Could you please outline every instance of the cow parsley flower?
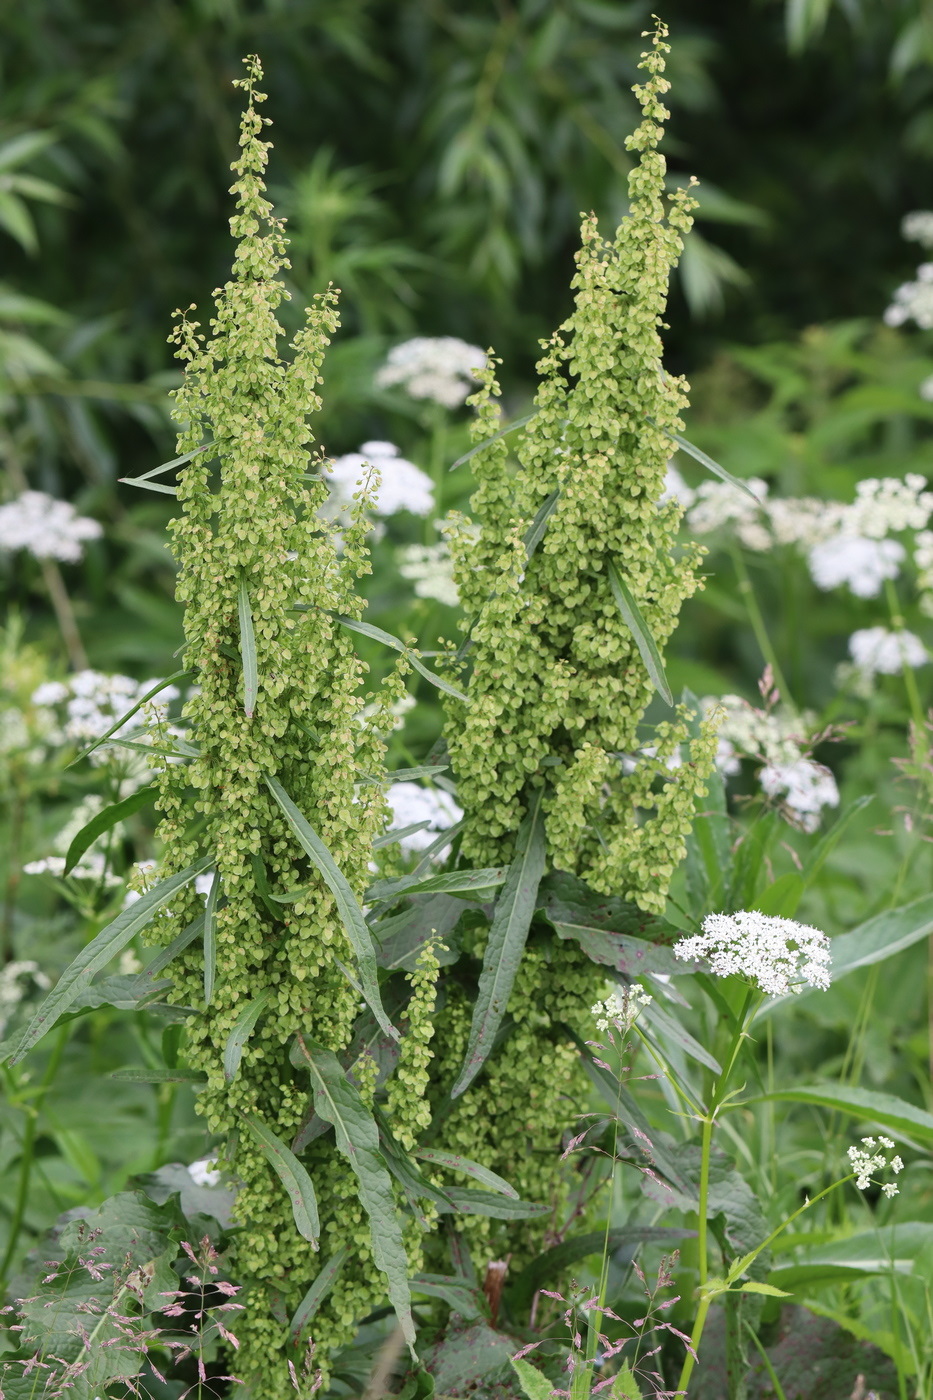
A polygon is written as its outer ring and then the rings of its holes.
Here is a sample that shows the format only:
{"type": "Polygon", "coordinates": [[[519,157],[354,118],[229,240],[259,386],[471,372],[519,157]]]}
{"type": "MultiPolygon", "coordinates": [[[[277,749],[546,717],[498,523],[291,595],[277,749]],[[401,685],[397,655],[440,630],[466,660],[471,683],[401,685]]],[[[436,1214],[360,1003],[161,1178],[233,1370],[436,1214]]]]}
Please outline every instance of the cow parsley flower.
{"type": "Polygon", "coordinates": [[[933,263],[926,262],[918,267],[915,281],[904,283],[895,290],[892,302],[884,313],[884,322],[890,326],[899,327],[912,318],[921,329],[933,329],[933,263]]]}
{"type": "Polygon", "coordinates": [[[697,488],[695,501],[687,513],[687,523],[692,535],[710,534],[727,524],[734,525],[737,536],[747,547],[759,550],[770,548],[770,535],[762,523],[762,506],[767,499],[768,484],[759,478],[751,478],[745,483],[753,495],[727,482],[705,481],[697,488]]]}
{"type": "Polygon", "coordinates": [[[786,814],[805,831],[812,832],[818,829],[822,808],[839,806],[840,795],[834,776],[828,768],[808,758],[801,757],[789,763],[766,765],[759,774],[759,781],[764,792],[771,797],[781,796],[786,814]]]}
{"type": "Polygon", "coordinates": [[[680,939],[674,947],[674,955],[683,960],[707,959],[714,974],[721,976],[737,975],[755,983],[767,995],[778,996],[801,991],[804,985],[825,989],[829,987],[830,942],[823,932],[790,919],[768,916],[758,911],[743,911],[732,914],[710,914],[703,921],[701,934],[680,939]]]}
{"type": "Polygon", "coordinates": [[[399,450],[392,442],[370,441],[363,444],[358,453],[347,453],[333,460],[331,474],[327,478],[338,513],[346,509],[352,501],[354,493],[367,477],[371,466],[379,475],[379,480],[373,477],[370,501],[371,507],[377,515],[385,517],[405,509],[424,518],[434,509],[433,482],[418,466],[399,455],[399,450]]]}
{"type": "Polygon", "coordinates": [[[405,855],[424,849],[434,841],[438,833],[451,827],[463,818],[463,812],[452,796],[440,789],[428,789],[415,782],[399,782],[389,786],[386,792],[386,799],[391,809],[390,831],[427,821],[430,828],[403,837],[399,844],[405,855]]]}
{"type": "Polygon", "coordinates": [[[645,991],[640,984],[636,983],[629,986],[614,986],[606,1000],[596,1002],[591,1008],[591,1013],[596,1019],[596,1026],[601,1033],[610,1032],[613,1027],[623,1035],[628,1033],[641,1011],[652,1002],[652,996],[645,991]]]}
{"type": "Polygon", "coordinates": [[[430,545],[407,545],[398,550],[399,572],[403,577],[413,582],[416,596],[433,599],[455,607],[460,600],[453,574],[453,561],[447,544],[443,541],[430,545]]]}
{"type": "Polygon", "coordinates": [[[212,1158],[201,1158],[187,1165],[187,1169],[194,1183],[199,1186],[206,1187],[213,1187],[219,1184],[222,1178],[221,1172],[214,1167],[212,1158]]]}
{"type": "Polygon", "coordinates": [[[903,478],[866,478],[856,485],[856,500],[845,511],[845,530],[860,537],[879,540],[890,534],[908,530],[923,530],[933,512],[933,493],[925,490],[927,479],[918,473],[909,473],[903,478]]]}
{"type": "Polygon", "coordinates": [[[926,247],[933,247],[933,211],[914,211],[904,216],[901,225],[901,233],[906,240],[919,242],[926,247]]]}
{"type": "Polygon", "coordinates": [[[892,631],[880,626],[857,630],[849,639],[849,651],[853,661],[860,670],[872,674],[897,674],[906,666],[913,668],[925,664],[929,659],[929,653],[920,639],[908,630],[892,631]]]}
{"type": "Polygon", "coordinates": [[[886,1153],[894,1151],[895,1143],[889,1137],[879,1135],[877,1139],[872,1136],[862,1137],[862,1148],[855,1145],[850,1146],[847,1153],[856,1181],[857,1189],[865,1191],[871,1184],[880,1186],[884,1195],[889,1198],[899,1194],[898,1187],[891,1182],[882,1184],[876,1177],[889,1169],[897,1176],[903,1168],[903,1161],[898,1154],[888,1159],[886,1153]]]}
{"type": "Polygon", "coordinates": [[[0,507],[0,549],[11,551],[25,548],[38,559],[51,559],[75,564],[83,557],[85,541],[98,538],[104,533],[99,522],[88,517],[79,516],[71,504],[42,492],[27,490],[14,500],[0,507]]]}
{"type": "Polygon", "coordinates": [[[677,500],[685,511],[689,509],[696,501],[697,492],[687,484],[679,471],[672,462],[668,462],[665,476],[664,489],[658,500],[658,506],[665,504],[671,500],[677,500]]]}
{"type": "Polygon", "coordinates": [[[473,391],[477,382],[475,371],[486,366],[486,355],[482,350],[455,337],[417,337],[396,346],[390,351],[386,363],[375,375],[375,384],[381,388],[400,386],[413,398],[431,400],[449,409],[459,407],[473,391]]]}
{"type": "Polygon", "coordinates": [[[841,532],[814,546],[809,552],[808,561],[812,578],[818,587],[826,592],[846,583],[857,597],[866,598],[877,596],[885,580],[896,578],[906,552],[898,540],[876,539],[841,532]]]}

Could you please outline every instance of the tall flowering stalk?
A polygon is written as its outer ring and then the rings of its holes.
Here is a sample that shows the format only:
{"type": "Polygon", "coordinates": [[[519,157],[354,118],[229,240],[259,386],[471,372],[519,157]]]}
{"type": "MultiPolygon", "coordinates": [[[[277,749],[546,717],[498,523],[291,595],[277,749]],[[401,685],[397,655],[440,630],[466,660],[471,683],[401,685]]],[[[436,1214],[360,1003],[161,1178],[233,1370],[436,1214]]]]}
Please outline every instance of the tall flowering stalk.
{"type": "MultiPolygon", "coordinates": [[[[338,553],[334,533],[317,517],[327,486],[309,470],[310,414],[319,407],[320,362],[337,322],[331,292],[315,300],[285,362],[280,356],[276,310],[287,294],[278,275],[286,265],[284,232],[262,192],[269,144],[261,140],[260,66],[254,57],[240,85],[248,95],[233,188],[238,208],[230,224],[237,245],[232,277],[217,293],[208,338],[186,312],[173,335],[186,377],[176,396],[180,455],[193,454],[180,479],[173,548],[179,564],[178,595],[185,605],[185,662],[201,688],[185,711],[196,753],[187,764],[169,764],[159,780],[164,873],[180,872],[207,851],[216,872],[207,904],[192,890],[180,894],[156,926],[165,944],[201,916],[205,931],[172,964],[174,998],[199,1012],[189,1020],[184,1058],[206,1078],[197,1103],[212,1132],[226,1136],[223,1162],[239,1183],[233,1269],[251,1288],[240,1332],[239,1372],[266,1399],[291,1392],[280,1314],[291,1313],[331,1253],[353,1238],[354,1268],[337,1278],[314,1328],[320,1356],[343,1338],[386,1286],[374,1262],[362,1205],[332,1137],[319,1136],[302,1155],[321,1222],[316,1231],[309,1206],[303,1238],[288,1195],[269,1163],[283,1144],[291,1144],[309,1111],[308,1076],[290,1062],[288,1044],[297,1034],[323,1051],[341,1052],[350,1041],[360,999],[349,979],[357,959],[334,888],[297,842],[284,793],[326,848],[353,899],[364,891],[371,840],[383,824],[383,748],[377,724],[358,723],[361,664],[333,615],[361,616],[355,580],[368,569],[363,501],[338,553]],[[224,1053],[238,1038],[242,1053],[235,1067],[224,1053]]],[[[381,705],[397,700],[402,685],[398,671],[384,688],[381,705]]]]}

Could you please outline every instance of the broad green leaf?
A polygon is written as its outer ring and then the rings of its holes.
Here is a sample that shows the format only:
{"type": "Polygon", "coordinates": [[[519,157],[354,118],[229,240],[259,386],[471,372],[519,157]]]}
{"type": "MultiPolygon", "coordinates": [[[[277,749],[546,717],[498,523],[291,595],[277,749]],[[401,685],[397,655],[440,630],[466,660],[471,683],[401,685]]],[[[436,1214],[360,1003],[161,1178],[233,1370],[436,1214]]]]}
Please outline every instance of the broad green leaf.
{"type": "Polygon", "coordinates": [[[390,1022],[383,1009],[379,989],[375,949],[360,906],[349,884],[326,847],[278,782],[268,777],[266,783],[298,841],[321,875],[334,896],[349,940],[355,955],[365,998],[383,1030],[395,1039],[399,1039],[399,1032],[390,1022]]]}
{"type": "Polygon", "coordinates": [[[216,911],[221,881],[219,871],[215,871],[206,901],[203,930],[203,981],[205,1006],[209,1006],[212,1002],[216,968],[216,939],[215,935],[216,911]]]}
{"type": "Polygon", "coordinates": [[[416,651],[398,638],[377,626],[331,612],[329,616],[348,629],[382,643],[404,655],[417,672],[439,689],[459,700],[466,701],[467,697],[464,693],[434,673],[421,662],[416,651]]]}
{"type": "Polygon", "coordinates": [[[537,415],[538,409],[516,420],[489,438],[475,445],[455,461],[449,469],[451,472],[455,470],[491,445],[530,422],[537,415]]]}
{"type": "Polygon", "coordinates": [[[614,1378],[612,1385],[608,1391],[607,1400],[642,1400],[642,1393],[627,1360],[623,1358],[621,1365],[614,1378]]]}
{"type": "Polygon", "coordinates": [[[485,1298],[482,1292],[467,1280],[459,1277],[435,1274],[417,1274],[410,1279],[411,1287],[414,1292],[441,1299],[464,1318],[467,1322],[487,1318],[489,1314],[485,1298]]]}
{"type": "Polygon", "coordinates": [[[525,534],[523,541],[526,553],[526,560],[530,560],[544,536],[550,518],[556,509],[560,499],[560,489],[555,489],[545,500],[539,508],[525,534]]]}
{"type": "Polygon", "coordinates": [[[613,596],[625,622],[632,634],[648,674],[658,693],[670,707],[674,706],[673,696],[666,678],[662,658],[645,620],[632,594],[613,561],[608,559],[607,564],[609,581],[613,596]]]}
{"type": "Polygon", "coordinates": [[[240,649],[244,680],[244,711],[248,719],[253,717],[258,693],[258,675],[256,645],[249,594],[245,580],[241,579],[238,586],[238,615],[240,635],[240,649]]]}
{"type": "Polygon", "coordinates": [[[495,907],[482,968],[463,1068],[450,1092],[452,1099],[463,1093],[480,1071],[489,1053],[499,1026],[505,1014],[517,971],[523,954],[531,920],[537,905],[539,884],[544,873],[546,852],[542,806],[543,789],[539,788],[518,832],[515,855],[495,907]]]}
{"type": "Polygon", "coordinates": [[[0,172],[6,172],[31,159],[56,141],[57,137],[54,131],[47,129],[43,130],[29,130],[12,137],[0,146],[0,172]]]}
{"type": "Polygon", "coordinates": [[[306,1170],[286,1145],[257,1117],[238,1110],[240,1117],[283,1184],[290,1198],[296,1227],[301,1235],[317,1250],[320,1227],[316,1198],[312,1182],[306,1170]]]}
{"type": "Polygon", "coordinates": [[[304,1332],[316,1314],[340,1273],[350,1253],[350,1246],[342,1246],[328,1261],[322,1268],[296,1310],[290,1322],[290,1340],[293,1347],[299,1347],[304,1332]]]}
{"type": "Polygon", "coordinates": [[[760,505],[759,499],[746,483],[729,472],[707,454],[683,437],[675,433],[666,434],[681,449],[722,480],[749,495],[760,505]]]}
{"type": "Polygon", "coordinates": [[[86,851],[90,848],[100,835],[153,801],[155,790],[153,784],[140,789],[121,801],[111,805],[100,812],[77,833],[71,842],[66,857],[64,875],[68,875],[86,851]]]}
{"type": "Polygon", "coordinates": [[[202,1073],[180,1069],[148,1069],[126,1068],[116,1070],[111,1073],[110,1078],[122,1082],[153,1084],[172,1083],[207,1084],[207,1076],[202,1073]]]}
{"type": "Polygon", "coordinates": [[[804,1103],[819,1106],[874,1123],[906,1138],[933,1143],[933,1115],[895,1096],[860,1088],[831,1084],[779,1089],[746,1101],[751,1102],[783,1101],[804,1103]]]}
{"type": "Polygon", "coordinates": [[[510,1357],[510,1364],[515,1372],[524,1394],[530,1400],[549,1400],[554,1390],[552,1383],[541,1373],[522,1358],[510,1357]]]}
{"type": "Polygon", "coordinates": [[[793,1295],[765,1282],[753,1281],[747,1281],[739,1286],[735,1291],[747,1293],[754,1293],[777,1297],[789,1297],[793,1295]]]}
{"type": "Polygon", "coordinates": [[[435,941],[436,954],[442,966],[455,962],[459,956],[460,948],[455,929],[465,910],[464,902],[455,896],[434,895],[430,896],[416,896],[411,907],[401,914],[391,919],[375,923],[372,931],[378,942],[376,955],[379,966],[389,971],[401,969],[412,971],[423,947],[429,941],[435,941]],[[446,948],[446,953],[436,944],[439,938],[446,948]]]}
{"type": "Polygon", "coordinates": [[[146,703],[168,686],[177,681],[191,678],[193,674],[190,670],[181,670],[160,681],[147,692],[130,710],[126,712],[98,739],[91,745],[80,753],[67,767],[73,766],[88,756],[116,734],[142,707],[146,703]]]}
{"type": "Polygon", "coordinates": [[[466,1174],[494,1191],[518,1200],[518,1193],[509,1183],[489,1169],[458,1154],[429,1148],[415,1148],[413,1155],[417,1158],[433,1164],[466,1174]]]}
{"type": "Polygon", "coordinates": [[[236,1077],[245,1044],[272,995],[271,989],[266,988],[243,1007],[226,1042],[223,1058],[224,1078],[227,1083],[231,1083],[236,1077]]]}
{"type": "Polygon", "coordinates": [[[407,1259],[388,1169],[379,1147],[379,1134],[374,1120],[332,1053],[312,1044],[308,1044],[299,1036],[297,1042],[310,1075],[316,1112],[334,1125],[338,1149],[347,1159],[357,1179],[359,1198],[369,1218],[374,1261],[387,1278],[389,1296],[410,1349],[414,1356],[415,1332],[411,1313],[407,1259]]]}
{"type": "Polygon", "coordinates": [[[691,965],[675,958],[672,948],[646,939],[575,924],[552,921],[552,927],[561,939],[576,941],[583,952],[596,964],[610,968],[630,978],[636,978],[644,974],[681,975],[690,970],[691,965]]]}
{"type": "Polygon", "coordinates": [[[600,1255],[607,1243],[610,1255],[620,1249],[638,1250],[644,1244],[658,1243],[666,1249],[679,1240],[695,1237],[695,1230],[655,1226],[624,1226],[610,1229],[607,1236],[604,1229],[573,1236],[540,1254],[521,1270],[510,1282],[510,1295],[517,1307],[529,1300],[538,1289],[554,1283],[571,1266],[585,1259],[600,1255]]]}
{"type": "Polygon", "coordinates": [[[41,1005],[20,1039],[9,1063],[16,1064],[40,1041],[55,1022],[89,986],[95,974],[122,950],[142,928],[146,926],[161,906],[211,864],[213,857],[207,856],[182,871],[163,880],[123,911],[82,950],[63,973],[41,1005]]]}
{"type": "Polygon", "coordinates": [[[366,892],[367,899],[374,902],[407,894],[473,892],[491,889],[503,884],[507,877],[507,868],[499,867],[446,872],[420,880],[408,876],[394,879],[375,882],[366,892]]]}

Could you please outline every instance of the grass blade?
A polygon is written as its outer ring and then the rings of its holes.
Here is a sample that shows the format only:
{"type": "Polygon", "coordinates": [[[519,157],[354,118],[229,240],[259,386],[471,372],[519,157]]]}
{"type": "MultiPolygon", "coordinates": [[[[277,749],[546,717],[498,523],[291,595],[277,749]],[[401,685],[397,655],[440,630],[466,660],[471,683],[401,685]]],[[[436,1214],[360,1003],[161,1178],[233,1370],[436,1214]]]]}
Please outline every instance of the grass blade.
{"type": "Polygon", "coordinates": [[[534,418],[539,410],[536,410],[518,419],[489,438],[476,444],[454,462],[448,470],[452,472],[471,459],[486,448],[513,432],[524,426],[534,418]]]}
{"type": "Polygon", "coordinates": [[[254,1115],[238,1110],[239,1115],[259,1147],[282,1182],[291,1201],[296,1229],[317,1250],[320,1226],[316,1197],[311,1179],[304,1167],[285,1144],[259,1119],[254,1115]]]}
{"type": "Polygon", "coordinates": [[[152,784],[138,790],[123,800],[109,806],[100,812],[75,835],[68,849],[63,874],[67,876],[83,855],[103,833],[151,802],[156,791],[152,784]]]}
{"type": "Polygon", "coordinates": [[[379,1147],[378,1129],[355,1089],[349,1082],[332,1052],[305,1043],[299,1035],[297,1042],[302,1058],[310,1073],[315,1109],[319,1116],[334,1125],[337,1147],[345,1155],[357,1178],[359,1196],[369,1218],[374,1261],[387,1278],[389,1296],[410,1349],[414,1357],[415,1332],[411,1313],[407,1259],[389,1173],[379,1147]]]}
{"type": "Polygon", "coordinates": [[[366,1001],[385,1033],[398,1041],[400,1033],[390,1022],[383,1008],[379,989],[376,956],[370,932],[355,894],[324,844],[278,782],[266,777],[266,783],[300,845],[321,875],[334,897],[356,959],[361,983],[366,1001]]]}
{"type": "Polygon", "coordinates": [[[450,1091],[452,1099],[463,1093],[479,1072],[489,1053],[498,1028],[505,1014],[516,973],[522,957],[532,916],[537,902],[538,887],[545,869],[545,841],[542,805],[543,789],[539,789],[518,833],[516,852],[496,905],[483,964],[464,1064],[456,1083],[450,1091]]]}
{"type": "Polygon", "coordinates": [[[508,1183],[491,1170],[458,1154],[427,1148],[416,1148],[413,1153],[415,1157],[433,1164],[466,1174],[493,1190],[513,1199],[518,1199],[518,1192],[508,1183]]]}
{"type": "Polygon", "coordinates": [[[205,1006],[209,1006],[212,1000],[215,977],[216,963],[215,915],[220,886],[220,875],[215,870],[206,901],[203,930],[203,977],[205,1006]]]}
{"type": "Polygon", "coordinates": [[[678,447],[692,457],[712,473],[725,482],[749,495],[760,505],[760,500],[745,482],[730,473],[707,454],[679,434],[667,432],[666,436],[676,443],[678,447]]]}
{"type": "Polygon", "coordinates": [[[249,595],[245,581],[241,579],[238,588],[238,614],[240,634],[240,646],[244,679],[244,710],[247,718],[253,718],[258,692],[258,671],[255,638],[249,595]]]}
{"type": "Polygon", "coordinates": [[[322,1268],[296,1310],[290,1322],[290,1340],[293,1347],[299,1347],[303,1333],[313,1318],[332,1287],[349,1255],[349,1246],[344,1246],[335,1253],[322,1268]]]}
{"type": "Polygon", "coordinates": [[[555,489],[546,499],[538,510],[524,537],[523,543],[526,551],[526,559],[530,561],[545,533],[550,517],[556,509],[560,499],[560,489],[555,489]]]}
{"type": "Polygon", "coordinates": [[[610,585],[620,613],[633,635],[640,654],[649,676],[657,691],[669,706],[673,707],[674,701],[666,676],[660,653],[647,625],[627,585],[621,576],[614,562],[609,559],[608,570],[610,585]]]}
{"type": "Polygon", "coordinates": [[[38,1010],[21,1037],[9,1062],[12,1066],[17,1063],[40,1041],[55,1022],[89,986],[94,975],[121,951],[175,893],[210,866],[213,857],[206,856],[186,869],[162,881],[123,911],[82,950],[63,973],[38,1010]]]}
{"type": "Polygon", "coordinates": [[[271,989],[267,988],[245,1005],[237,1019],[225,1045],[223,1058],[224,1078],[226,1083],[232,1083],[238,1072],[244,1046],[271,996],[271,989]]]}
{"type": "Polygon", "coordinates": [[[181,670],[160,681],[154,686],[128,711],[123,714],[106,733],[78,755],[67,767],[73,766],[88,756],[113,736],[131,718],[139,711],[142,706],[168,686],[176,681],[191,678],[194,673],[189,670],[181,670]]]}

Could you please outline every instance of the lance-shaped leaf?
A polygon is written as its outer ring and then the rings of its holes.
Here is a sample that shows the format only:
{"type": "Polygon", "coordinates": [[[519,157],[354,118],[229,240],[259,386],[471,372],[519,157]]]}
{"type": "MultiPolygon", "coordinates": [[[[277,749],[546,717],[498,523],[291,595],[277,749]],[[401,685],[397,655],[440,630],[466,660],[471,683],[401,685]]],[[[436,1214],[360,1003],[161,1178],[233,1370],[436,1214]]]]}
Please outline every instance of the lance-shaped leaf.
{"type": "Polygon", "coordinates": [[[537,903],[538,889],[545,867],[545,839],[542,806],[543,789],[538,789],[519,830],[515,855],[496,904],[482,969],[464,1064],[451,1093],[452,1099],[462,1094],[480,1071],[490,1051],[498,1028],[505,1014],[517,971],[523,954],[530,924],[537,903]]]}
{"type": "Polygon", "coordinates": [[[398,843],[408,837],[431,827],[430,819],[410,824],[401,828],[393,829],[381,836],[374,839],[373,843],[373,850],[398,843]]]}
{"type": "Polygon", "coordinates": [[[215,936],[216,920],[216,911],[220,887],[220,874],[215,870],[206,900],[203,930],[203,982],[205,1006],[209,1006],[212,1000],[216,968],[216,940],[215,936]]]}
{"type": "Polygon", "coordinates": [[[506,1181],[488,1168],[458,1154],[430,1148],[415,1148],[413,1156],[429,1163],[466,1174],[490,1189],[517,1200],[518,1192],[506,1181]]]}
{"type": "Polygon", "coordinates": [[[804,1103],[824,1107],[832,1111],[873,1123],[905,1138],[929,1144],[933,1143],[933,1115],[898,1097],[857,1087],[829,1083],[824,1085],[801,1086],[778,1090],[746,1100],[750,1103],[780,1101],[804,1103]]]}
{"type": "Polygon", "coordinates": [[[240,649],[244,680],[244,710],[247,718],[253,718],[258,692],[258,671],[256,647],[250,600],[245,580],[241,579],[238,586],[238,616],[240,635],[240,649]]]}
{"type": "Polygon", "coordinates": [[[523,541],[526,553],[526,560],[530,561],[545,534],[550,517],[556,509],[560,499],[560,489],[555,489],[545,500],[539,508],[525,534],[523,541]]]}
{"type": "Polygon", "coordinates": [[[476,444],[454,462],[449,469],[451,472],[455,470],[491,445],[524,426],[536,416],[539,410],[535,409],[534,411],[516,420],[489,438],[476,444]]]}
{"type": "Polygon", "coordinates": [[[282,1182],[290,1199],[296,1227],[301,1235],[317,1250],[320,1225],[316,1198],[313,1185],[307,1171],[281,1139],[254,1115],[237,1110],[248,1130],[282,1182]]]}
{"type": "Polygon", "coordinates": [[[323,878],[334,896],[349,941],[355,954],[364,997],[385,1033],[398,1040],[399,1033],[389,1020],[383,1008],[379,989],[375,951],[370,932],[359,904],[348,882],[324,844],[275,778],[267,778],[266,783],[298,841],[323,878]]]}
{"type": "Polygon", "coordinates": [[[110,1078],[121,1082],[155,1084],[170,1083],[185,1083],[207,1085],[207,1076],[203,1073],[181,1069],[148,1069],[126,1068],[111,1072],[110,1078]]]}
{"type": "Polygon", "coordinates": [[[136,997],[140,998],[153,989],[162,970],[170,964],[176,956],[199,937],[203,933],[204,914],[202,913],[168,945],[159,951],[153,959],[136,978],[136,997]]]}
{"type": "Polygon", "coordinates": [[[359,1197],[369,1218],[374,1261],[387,1278],[389,1296],[410,1349],[414,1355],[415,1332],[411,1313],[407,1259],[387,1165],[380,1151],[377,1125],[334,1055],[299,1036],[297,1042],[309,1072],[317,1114],[334,1125],[337,1147],[347,1159],[357,1179],[359,1197]]]}
{"type": "Polygon", "coordinates": [[[303,1334],[310,1323],[338,1277],[350,1253],[349,1246],[342,1246],[323,1266],[293,1315],[290,1325],[290,1341],[292,1346],[297,1348],[301,1342],[303,1334]]]}
{"type": "Polygon", "coordinates": [[[213,857],[207,856],[182,871],[163,880],[123,911],[82,950],[63,973],[40,1007],[22,1035],[10,1060],[11,1065],[20,1062],[32,1047],[40,1041],[55,1022],[89,986],[95,974],[120,952],[169,899],[211,864],[213,857]]]}
{"type": "MultiPolygon", "coordinates": [[[[549,1217],[554,1211],[550,1205],[509,1198],[495,1192],[453,1187],[449,1187],[444,1190],[450,1200],[454,1213],[470,1215],[482,1215],[497,1219],[510,1220],[549,1217]]],[[[438,1204],[437,1209],[441,1213],[450,1208],[438,1204]]]]}
{"type": "Polygon", "coordinates": [[[367,899],[372,901],[389,899],[405,894],[476,892],[492,889],[504,883],[507,875],[506,867],[461,870],[442,873],[422,880],[408,876],[375,882],[367,891],[367,899]]]}
{"type": "Polygon", "coordinates": [[[437,688],[457,699],[467,701],[467,695],[437,675],[424,665],[415,649],[407,645],[397,637],[374,625],[331,612],[329,616],[348,629],[378,641],[404,655],[415,670],[437,688]]]}
{"type": "Polygon", "coordinates": [[[539,1289],[555,1282],[571,1266],[588,1257],[601,1254],[607,1243],[610,1254],[620,1249],[636,1251],[644,1244],[659,1243],[666,1248],[677,1240],[695,1237],[697,1231],[690,1229],[637,1225],[612,1228],[608,1232],[601,1230],[573,1236],[539,1255],[511,1280],[509,1288],[516,1307],[521,1307],[539,1289]]]}
{"type": "Polygon", "coordinates": [[[121,801],[111,805],[95,815],[74,837],[69,846],[65,862],[64,875],[68,875],[83,855],[102,834],[153,801],[154,793],[153,784],[140,789],[121,801]]]}
{"type": "Polygon", "coordinates": [[[85,758],[110,739],[151,699],[171,684],[177,681],[190,678],[193,673],[188,670],[181,670],[158,682],[129,710],[122,715],[105,733],[91,745],[80,753],[68,766],[73,766],[85,758]]]}
{"type": "Polygon", "coordinates": [[[610,585],[615,600],[625,622],[633,636],[649,676],[657,691],[669,706],[673,707],[674,701],[666,676],[660,653],[643,616],[630,590],[612,560],[607,560],[607,566],[610,585]]]}
{"type": "Polygon", "coordinates": [[[489,1314],[488,1304],[482,1291],[461,1277],[433,1274],[417,1274],[412,1277],[411,1285],[414,1292],[440,1299],[445,1302],[466,1321],[479,1321],[488,1318],[489,1314]]]}
{"type": "Polygon", "coordinates": [[[231,1083],[237,1075],[244,1046],[273,993],[267,987],[243,1007],[226,1042],[223,1058],[224,1078],[227,1083],[231,1083]]]}
{"type": "Polygon", "coordinates": [[[149,486],[151,479],[176,467],[182,466],[214,445],[214,440],[160,465],[146,472],[135,478],[118,478],[122,483],[148,487],[148,489],[161,490],[173,495],[177,494],[176,488],[149,486]]]}
{"type": "Polygon", "coordinates": [[[675,433],[667,433],[666,436],[676,443],[678,447],[692,457],[712,473],[725,482],[751,496],[760,505],[760,500],[746,483],[733,475],[702,450],[682,436],[675,433]]]}

